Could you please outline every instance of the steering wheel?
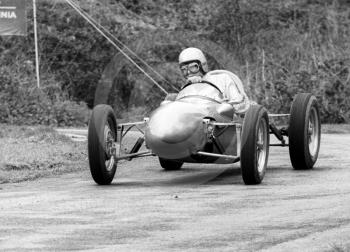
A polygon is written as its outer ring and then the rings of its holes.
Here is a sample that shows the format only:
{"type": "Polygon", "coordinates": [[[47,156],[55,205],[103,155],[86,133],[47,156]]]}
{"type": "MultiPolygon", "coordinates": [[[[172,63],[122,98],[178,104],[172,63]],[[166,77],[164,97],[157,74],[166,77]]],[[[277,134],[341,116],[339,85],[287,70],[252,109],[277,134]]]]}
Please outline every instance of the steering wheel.
{"type": "MultiPolygon", "coordinates": [[[[205,83],[211,86],[217,90],[218,90],[221,95],[224,96],[223,92],[214,84],[208,81],[204,80],[203,80],[200,82],[198,83],[205,83]]],[[[181,88],[181,90],[182,90],[188,86],[194,83],[189,82],[191,83],[188,83],[181,88]]]]}

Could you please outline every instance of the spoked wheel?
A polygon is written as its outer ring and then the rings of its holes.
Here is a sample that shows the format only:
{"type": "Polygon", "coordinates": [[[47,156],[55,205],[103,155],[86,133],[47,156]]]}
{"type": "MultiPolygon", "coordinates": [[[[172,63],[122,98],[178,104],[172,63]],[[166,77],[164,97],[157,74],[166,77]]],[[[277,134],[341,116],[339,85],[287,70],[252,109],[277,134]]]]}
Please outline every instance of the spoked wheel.
{"type": "Polygon", "coordinates": [[[245,184],[250,185],[256,184],[260,184],[264,177],[266,170],[268,158],[269,150],[269,128],[268,115],[266,109],[259,105],[251,105],[244,118],[242,134],[241,141],[241,164],[242,176],[245,184]]]}
{"type": "Polygon", "coordinates": [[[294,169],[299,170],[312,169],[317,159],[319,151],[321,138],[321,126],[318,105],[315,96],[305,93],[303,94],[298,94],[295,98],[292,105],[288,132],[289,138],[289,152],[292,165],[294,169]]]}
{"type": "Polygon", "coordinates": [[[180,170],[183,164],[183,162],[180,162],[172,160],[161,158],[159,156],[159,161],[161,166],[163,169],[168,171],[173,170],[180,170]]]}
{"type": "Polygon", "coordinates": [[[117,125],[114,113],[112,108],[108,105],[101,104],[94,107],[91,118],[90,119],[88,131],[88,155],[91,174],[94,180],[98,184],[103,185],[110,184],[114,177],[116,170],[117,166],[117,162],[115,159],[115,154],[117,150],[115,150],[115,144],[117,140],[117,125]]]}

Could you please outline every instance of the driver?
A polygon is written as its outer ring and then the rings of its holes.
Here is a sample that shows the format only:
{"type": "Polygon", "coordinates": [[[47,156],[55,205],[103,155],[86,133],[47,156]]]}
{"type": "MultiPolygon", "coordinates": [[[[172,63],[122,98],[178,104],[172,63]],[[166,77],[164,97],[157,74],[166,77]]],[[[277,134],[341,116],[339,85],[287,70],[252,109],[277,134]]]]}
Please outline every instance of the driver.
{"type": "Polygon", "coordinates": [[[243,85],[241,81],[236,75],[229,71],[223,70],[219,70],[209,71],[207,61],[202,51],[196,48],[190,47],[182,51],[179,56],[179,63],[180,69],[183,75],[186,79],[186,84],[192,84],[199,83],[203,81],[207,81],[215,85],[221,90],[224,95],[224,101],[232,105],[237,113],[245,113],[248,109],[250,104],[249,99],[244,90],[243,85]]]}

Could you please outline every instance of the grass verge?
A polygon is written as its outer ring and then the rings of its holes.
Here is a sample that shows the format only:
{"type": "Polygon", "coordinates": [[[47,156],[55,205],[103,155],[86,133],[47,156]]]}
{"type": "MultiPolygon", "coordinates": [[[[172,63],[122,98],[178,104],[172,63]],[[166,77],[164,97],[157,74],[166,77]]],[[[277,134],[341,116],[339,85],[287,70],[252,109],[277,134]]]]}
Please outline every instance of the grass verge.
{"type": "Polygon", "coordinates": [[[350,124],[323,124],[322,127],[322,133],[331,134],[350,134],[350,124]]]}
{"type": "Polygon", "coordinates": [[[38,178],[45,177],[83,170],[88,167],[86,142],[74,142],[69,138],[59,134],[53,129],[49,127],[41,126],[32,127],[24,126],[0,125],[0,184],[5,183],[11,183],[37,179],[38,178]]]}
{"type": "MultiPolygon", "coordinates": [[[[71,172],[76,172],[84,169],[88,169],[87,146],[87,142],[76,142],[65,136],[57,133],[53,128],[44,126],[17,126],[0,124],[0,184],[7,183],[12,183],[37,179],[43,177],[53,176],[71,172]]],[[[326,124],[322,126],[322,133],[337,134],[350,134],[350,124],[340,124],[336,125],[330,124],[326,124]]]]}

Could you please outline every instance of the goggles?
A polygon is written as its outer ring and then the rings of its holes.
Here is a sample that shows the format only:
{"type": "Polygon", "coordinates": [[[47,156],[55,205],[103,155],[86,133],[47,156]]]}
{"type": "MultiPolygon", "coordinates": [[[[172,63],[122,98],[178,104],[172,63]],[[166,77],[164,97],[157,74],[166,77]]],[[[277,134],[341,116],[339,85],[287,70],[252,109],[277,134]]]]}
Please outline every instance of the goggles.
{"type": "Polygon", "coordinates": [[[194,74],[198,73],[200,69],[200,65],[198,63],[194,62],[180,66],[180,71],[181,69],[182,74],[186,76],[188,73],[188,72],[192,74],[194,74]]]}

